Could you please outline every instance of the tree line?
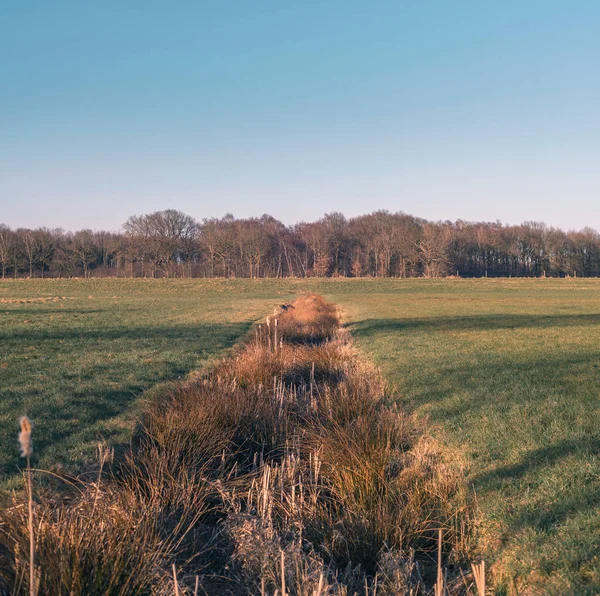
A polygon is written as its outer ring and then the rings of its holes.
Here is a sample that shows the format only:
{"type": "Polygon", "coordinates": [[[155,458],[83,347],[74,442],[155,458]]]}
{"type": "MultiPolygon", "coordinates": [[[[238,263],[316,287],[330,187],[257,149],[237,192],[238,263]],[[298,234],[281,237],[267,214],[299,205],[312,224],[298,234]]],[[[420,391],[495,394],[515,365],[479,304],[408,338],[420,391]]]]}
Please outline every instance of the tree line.
{"type": "Polygon", "coordinates": [[[0,269],[2,277],[235,277],[438,277],[457,275],[466,277],[579,276],[600,276],[600,234],[591,228],[568,232],[537,222],[527,222],[520,225],[505,225],[501,223],[456,221],[433,222],[402,213],[382,211],[351,218],[337,212],[328,214],[317,221],[288,226],[268,215],[257,218],[236,218],[232,215],[199,221],[179,211],[171,209],[130,217],[119,232],[80,230],[76,232],[44,228],[12,228],[0,223],[0,269]]]}

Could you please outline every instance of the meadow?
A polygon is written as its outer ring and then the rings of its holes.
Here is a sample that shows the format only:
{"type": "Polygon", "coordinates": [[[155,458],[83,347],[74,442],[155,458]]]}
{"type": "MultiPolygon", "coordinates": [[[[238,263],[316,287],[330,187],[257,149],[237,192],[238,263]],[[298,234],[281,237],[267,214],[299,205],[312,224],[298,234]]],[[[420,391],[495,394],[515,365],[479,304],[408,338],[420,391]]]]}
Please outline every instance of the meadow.
{"type": "Polygon", "coordinates": [[[35,434],[36,465],[44,469],[75,473],[95,458],[98,441],[128,442],[136,420],[139,402],[144,392],[160,383],[175,381],[204,366],[238,341],[257,318],[262,317],[278,302],[277,293],[254,290],[251,284],[189,283],[184,281],[108,280],[29,280],[0,282],[0,469],[1,487],[13,487],[19,463],[16,446],[17,418],[24,413],[37,423],[35,434]]]}
{"type": "Polygon", "coordinates": [[[479,550],[492,567],[497,593],[570,594],[595,594],[600,590],[600,401],[600,283],[595,280],[462,280],[374,283],[372,291],[357,298],[339,296],[360,346],[375,357],[388,379],[395,383],[402,405],[428,421],[429,431],[462,454],[479,510],[476,531],[479,550]]]}
{"type": "Polygon", "coordinates": [[[8,281],[0,284],[0,432],[4,485],[15,486],[17,417],[25,412],[36,421],[36,467],[76,469],[91,456],[100,437],[126,443],[145,391],[157,384],[172,381],[206,365],[246,334],[252,323],[270,313],[274,306],[306,291],[317,291],[341,307],[344,319],[360,347],[375,360],[396,388],[396,400],[426,424],[427,432],[463,462],[477,507],[474,528],[478,551],[491,567],[496,593],[591,594],[600,590],[600,474],[599,449],[600,283],[595,280],[499,280],[332,280],[168,280],[8,281]]]}

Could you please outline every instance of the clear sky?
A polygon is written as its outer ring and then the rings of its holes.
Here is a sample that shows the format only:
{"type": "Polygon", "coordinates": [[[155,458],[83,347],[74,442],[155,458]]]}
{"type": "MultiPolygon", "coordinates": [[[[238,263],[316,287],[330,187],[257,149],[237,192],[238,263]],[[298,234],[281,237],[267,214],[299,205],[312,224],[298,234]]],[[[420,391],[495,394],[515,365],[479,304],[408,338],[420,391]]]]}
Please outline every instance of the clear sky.
{"type": "Polygon", "coordinates": [[[377,1],[327,0],[170,1],[0,0],[0,221],[12,226],[117,229],[129,215],[176,207],[199,219],[232,212],[238,217],[270,213],[287,223],[315,219],[335,209],[351,216],[379,209],[403,211],[431,219],[501,220],[510,224],[535,219],[565,228],[600,227],[600,2],[596,0],[411,0],[377,1]]]}

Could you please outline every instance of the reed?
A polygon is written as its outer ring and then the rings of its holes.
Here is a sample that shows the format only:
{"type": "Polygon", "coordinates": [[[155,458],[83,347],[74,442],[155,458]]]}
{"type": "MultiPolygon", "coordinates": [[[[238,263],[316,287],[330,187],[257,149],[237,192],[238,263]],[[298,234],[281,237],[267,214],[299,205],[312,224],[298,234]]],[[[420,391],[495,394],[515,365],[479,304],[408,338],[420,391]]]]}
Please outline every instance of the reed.
{"type": "MultiPolygon", "coordinates": [[[[41,593],[95,594],[190,593],[273,594],[309,596],[316,594],[421,594],[437,575],[432,556],[437,547],[441,562],[466,562],[462,521],[468,514],[462,490],[462,472],[435,447],[414,421],[392,406],[391,393],[376,367],[357,353],[333,306],[311,294],[267,319],[266,332],[256,331],[254,340],[204,374],[169,387],[148,403],[129,451],[112,463],[102,453],[95,482],[76,481],[76,494],[43,502],[39,523],[41,593]]],[[[0,571],[3,585],[18,593],[24,518],[17,501],[0,514],[0,571]]]]}
{"type": "Polygon", "coordinates": [[[473,562],[471,565],[478,596],[485,596],[486,588],[485,562],[483,560],[477,563],[473,562]]]}

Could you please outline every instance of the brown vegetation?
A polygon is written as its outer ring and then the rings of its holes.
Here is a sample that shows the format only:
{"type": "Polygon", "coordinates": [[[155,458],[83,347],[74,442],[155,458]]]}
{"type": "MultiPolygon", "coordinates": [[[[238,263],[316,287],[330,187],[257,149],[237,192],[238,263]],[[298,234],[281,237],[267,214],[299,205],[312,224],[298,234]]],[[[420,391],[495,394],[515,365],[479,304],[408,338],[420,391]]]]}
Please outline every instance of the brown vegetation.
{"type": "Polygon", "coordinates": [[[191,216],[172,209],[129,218],[123,225],[123,233],[86,230],[70,233],[58,230],[20,228],[15,231],[0,223],[0,277],[103,277],[316,277],[338,276],[353,277],[440,277],[449,275],[472,276],[600,276],[600,235],[593,229],[566,232],[537,222],[528,222],[515,226],[486,222],[432,222],[406,214],[383,211],[347,219],[340,213],[330,213],[317,221],[288,226],[268,215],[257,218],[236,219],[231,215],[196,222],[191,216]]]}
{"type": "MultiPolygon", "coordinates": [[[[77,481],[67,492],[39,500],[35,508],[37,581],[40,594],[190,594],[194,593],[269,594],[426,594],[435,582],[439,528],[443,528],[443,563],[458,568],[467,556],[467,516],[460,468],[444,456],[409,419],[391,405],[389,393],[376,367],[359,357],[340,326],[334,306],[311,294],[280,310],[256,331],[256,339],[204,375],[172,387],[150,402],[130,448],[92,482],[77,481]]],[[[0,584],[6,593],[18,594],[28,589],[28,516],[21,497],[15,496],[0,515],[0,584]]],[[[451,590],[464,593],[472,582],[463,578],[451,590]]]]}

